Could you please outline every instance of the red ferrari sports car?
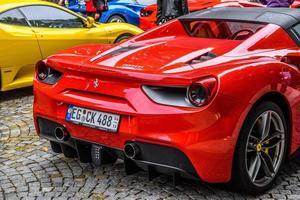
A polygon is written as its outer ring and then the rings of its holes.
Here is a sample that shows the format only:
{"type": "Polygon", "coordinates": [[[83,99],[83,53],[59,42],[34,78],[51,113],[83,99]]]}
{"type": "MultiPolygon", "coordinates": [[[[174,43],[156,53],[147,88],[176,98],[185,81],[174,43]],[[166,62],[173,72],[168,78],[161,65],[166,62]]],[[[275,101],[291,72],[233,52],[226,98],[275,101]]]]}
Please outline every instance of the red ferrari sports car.
{"type": "Polygon", "coordinates": [[[192,13],[158,27],[117,45],[83,45],[66,50],[38,63],[34,82],[34,119],[37,131],[40,136],[49,140],[54,152],[61,153],[68,157],[78,157],[83,162],[112,163],[118,158],[123,159],[126,172],[131,174],[141,170],[147,171],[150,179],[154,178],[160,173],[171,175],[176,184],[181,177],[196,179],[212,183],[225,182],[232,182],[240,189],[255,194],[263,192],[271,187],[286,157],[294,155],[300,146],[300,24],[300,9],[232,8],[215,8],[192,13]]]}
{"type": "MultiPolygon", "coordinates": [[[[190,12],[193,12],[209,8],[216,7],[242,7],[240,8],[247,7],[263,7],[263,5],[261,4],[251,2],[244,0],[193,0],[188,0],[189,8],[190,12]]],[[[155,4],[147,6],[140,11],[140,28],[146,31],[152,28],[158,26],[156,25],[157,17],[156,19],[157,11],[157,6],[158,5],[155,4]]]]}

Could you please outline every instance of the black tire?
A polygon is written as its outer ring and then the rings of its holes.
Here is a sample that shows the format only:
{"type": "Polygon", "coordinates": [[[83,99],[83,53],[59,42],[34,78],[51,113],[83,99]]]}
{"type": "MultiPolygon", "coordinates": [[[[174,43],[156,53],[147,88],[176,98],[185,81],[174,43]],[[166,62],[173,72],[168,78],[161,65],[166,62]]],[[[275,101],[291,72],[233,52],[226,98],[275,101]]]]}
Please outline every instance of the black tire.
{"type": "Polygon", "coordinates": [[[262,194],[268,190],[273,186],[279,171],[283,164],[285,159],[288,145],[288,128],[286,120],[282,111],[280,107],[276,104],[270,101],[266,101],[261,103],[252,109],[248,115],[244,123],[239,136],[236,147],[234,160],[232,176],[232,183],[234,188],[247,193],[254,195],[262,194]],[[258,186],[253,183],[247,170],[246,157],[246,153],[248,156],[246,149],[246,145],[248,145],[249,136],[252,129],[257,120],[261,115],[267,111],[271,111],[276,113],[281,118],[284,130],[284,139],[279,139],[284,142],[283,149],[284,147],[282,158],[278,165],[278,169],[273,175],[269,180],[269,184],[268,181],[265,186],[258,186]]]}
{"type": "Polygon", "coordinates": [[[61,144],[62,151],[65,157],[70,158],[75,158],[77,157],[77,153],[75,149],[67,145],[63,144],[61,144]]]}
{"type": "Polygon", "coordinates": [[[126,35],[122,35],[117,38],[114,43],[119,43],[123,41],[128,39],[134,35],[128,34],[124,34],[126,35]]]}
{"type": "Polygon", "coordinates": [[[110,17],[107,22],[109,23],[120,22],[118,23],[123,22],[121,23],[126,23],[126,21],[122,16],[116,15],[114,15],[110,17]]]}
{"type": "Polygon", "coordinates": [[[60,144],[56,142],[52,141],[50,141],[50,145],[53,152],[56,153],[62,153],[62,150],[60,144]]]}

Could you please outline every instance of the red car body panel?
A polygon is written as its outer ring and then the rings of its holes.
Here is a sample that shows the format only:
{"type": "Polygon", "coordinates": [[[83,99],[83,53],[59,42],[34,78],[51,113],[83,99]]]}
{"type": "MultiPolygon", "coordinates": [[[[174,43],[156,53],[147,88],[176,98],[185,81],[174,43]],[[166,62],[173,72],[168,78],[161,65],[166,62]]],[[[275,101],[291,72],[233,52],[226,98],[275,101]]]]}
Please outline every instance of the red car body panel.
{"type": "Polygon", "coordinates": [[[213,183],[230,181],[235,148],[240,131],[248,113],[256,102],[264,95],[273,92],[281,95],[289,105],[291,118],[291,142],[289,155],[293,154],[300,145],[300,87],[300,75],[298,70],[280,61],[287,56],[299,55],[299,48],[286,32],[277,25],[267,25],[256,34],[244,41],[189,38],[178,20],[174,20],[131,39],[119,45],[86,45],[72,48],[50,57],[46,61],[49,66],[63,73],[63,78],[53,85],[43,84],[35,76],[34,85],[34,119],[39,135],[38,117],[42,117],[56,122],[63,125],[74,138],[99,144],[122,150],[126,141],[138,141],[172,147],[182,151],[188,158],[194,167],[198,175],[202,180],[213,183]],[[218,81],[218,92],[211,103],[201,108],[189,108],[163,105],[153,102],[142,89],[142,85],[163,86],[188,86],[192,83],[208,76],[216,77],[218,81]],[[117,133],[111,133],[73,124],[65,120],[68,104],[121,115],[121,122],[117,133]],[[185,63],[208,51],[209,47],[219,56],[207,61],[189,65],[185,63]],[[139,47],[130,49],[125,52],[117,52],[121,49],[126,48],[133,44],[139,47]],[[97,89],[92,85],[95,79],[100,79],[100,85],[97,89]]]}
{"type": "MultiPolygon", "coordinates": [[[[188,0],[189,7],[189,11],[192,12],[209,8],[214,7],[264,7],[260,4],[246,1],[230,0],[209,0],[205,1],[193,0],[188,0]]],[[[148,6],[144,8],[144,10],[151,11],[152,14],[148,16],[140,16],[140,28],[146,31],[152,28],[157,26],[155,22],[157,21],[156,14],[157,16],[157,6],[158,5],[154,4],[148,6]]]]}

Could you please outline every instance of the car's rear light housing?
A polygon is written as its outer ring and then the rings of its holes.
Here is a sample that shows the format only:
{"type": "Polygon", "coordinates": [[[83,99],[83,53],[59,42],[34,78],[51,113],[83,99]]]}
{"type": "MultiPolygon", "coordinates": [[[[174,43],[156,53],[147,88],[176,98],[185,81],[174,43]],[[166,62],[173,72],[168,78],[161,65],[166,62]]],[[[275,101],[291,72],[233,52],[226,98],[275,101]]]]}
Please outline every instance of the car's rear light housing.
{"type": "Polygon", "coordinates": [[[36,65],[36,78],[41,82],[47,84],[52,85],[58,82],[62,76],[62,73],[52,68],[44,61],[39,61],[36,65]]]}
{"type": "Polygon", "coordinates": [[[187,97],[191,103],[193,105],[197,107],[201,107],[206,105],[209,104],[214,97],[216,93],[217,89],[217,79],[214,77],[207,77],[207,78],[199,80],[200,81],[195,82],[188,88],[187,97]]]}
{"type": "Polygon", "coordinates": [[[205,106],[209,104],[213,99],[216,94],[218,85],[216,77],[207,77],[197,81],[193,83],[187,87],[179,87],[157,86],[143,86],[142,89],[150,99],[156,103],[164,105],[172,106],[187,107],[192,108],[205,106]]]}
{"type": "Polygon", "coordinates": [[[150,17],[148,16],[152,15],[153,11],[152,10],[142,9],[141,8],[140,15],[142,17],[150,17]]]}

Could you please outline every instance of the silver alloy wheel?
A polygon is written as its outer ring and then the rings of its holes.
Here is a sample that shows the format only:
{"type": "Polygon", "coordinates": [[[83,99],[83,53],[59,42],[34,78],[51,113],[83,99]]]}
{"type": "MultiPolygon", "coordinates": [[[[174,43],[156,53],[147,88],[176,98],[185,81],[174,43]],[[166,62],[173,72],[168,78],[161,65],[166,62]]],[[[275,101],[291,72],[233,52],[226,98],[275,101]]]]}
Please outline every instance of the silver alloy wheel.
{"type": "Polygon", "coordinates": [[[114,17],[109,21],[112,23],[116,22],[120,23],[121,22],[126,22],[120,17],[114,17]]]}
{"type": "Polygon", "coordinates": [[[123,22],[123,20],[119,19],[112,19],[111,22],[123,22]]]}
{"type": "Polygon", "coordinates": [[[247,140],[247,144],[245,154],[247,171],[250,178],[253,184],[259,187],[263,187],[269,184],[274,178],[278,171],[280,167],[284,157],[285,147],[285,130],[282,119],[276,112],[270,110],[261,114],[255,121],[251,129],[247,140]]]}

